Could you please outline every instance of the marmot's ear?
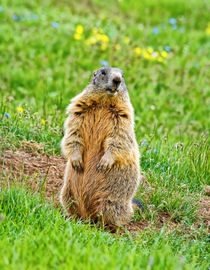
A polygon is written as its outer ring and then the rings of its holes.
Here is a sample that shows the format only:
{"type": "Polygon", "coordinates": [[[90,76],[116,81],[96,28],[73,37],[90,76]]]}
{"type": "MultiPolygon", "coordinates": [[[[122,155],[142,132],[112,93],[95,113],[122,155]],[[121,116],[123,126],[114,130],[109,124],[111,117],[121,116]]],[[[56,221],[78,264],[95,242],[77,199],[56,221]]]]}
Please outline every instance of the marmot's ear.
{"type": "Polygon", "coordinates": [[[97,74],[97,70],[96,69],[93,73],[92,83],[95,85],[95,82],[96,78],[95,78],[97,74]]]}

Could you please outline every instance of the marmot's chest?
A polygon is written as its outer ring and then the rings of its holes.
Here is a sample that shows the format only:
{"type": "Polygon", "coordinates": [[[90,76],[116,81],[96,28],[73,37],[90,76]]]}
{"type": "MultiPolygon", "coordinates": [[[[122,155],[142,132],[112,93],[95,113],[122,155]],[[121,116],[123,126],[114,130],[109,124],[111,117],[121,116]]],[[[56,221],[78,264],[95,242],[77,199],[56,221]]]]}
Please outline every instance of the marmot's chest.
{"type": "Polygon", "coordinates": [[[118,132],[118,130],[122,127],[123,123],[122,122],[122,118],[128,117],[126,113],[111,107],[112,108],[106,108],[96,107],[91,110],[86,111],[83,115],[83,119],[84,119],[82,127],[83,133],[83,135],[85,142],[90,143],[96,145],[97,143],[101,143],[108,135],[109,137],[112,132],[118,132]]]}
{"type": "Polygon", "coordinates": [[[113,112],[106,108],[102,108],[98,107],[100,108],[95,108],[84,113],[83,118],[84,116],[83,126],[84,132],[89,133],[90,135],[94,132],[99,133],[99,131],[103,130],[103,132],[109,131],[109,130],[113,128],[117,125],[119,125],[119,117],[116,112],[113,112]]]}

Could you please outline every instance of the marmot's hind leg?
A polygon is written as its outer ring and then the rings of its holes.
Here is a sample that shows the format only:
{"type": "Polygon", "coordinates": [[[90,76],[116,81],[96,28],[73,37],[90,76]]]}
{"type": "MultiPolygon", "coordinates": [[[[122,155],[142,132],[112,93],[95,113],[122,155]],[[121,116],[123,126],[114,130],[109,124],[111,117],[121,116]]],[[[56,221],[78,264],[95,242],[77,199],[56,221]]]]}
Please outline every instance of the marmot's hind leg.
{"type": "Polygon", "coordinates": [[[63,207],[65,210],[68,216],[69,216],[73,217],[77,212],[77,207],[75,201],[73,199],[71,192],[70,187],[64,183],[64,187],[63,185],[60,195],[60,202],[63,207]]]}
{"type": "Polygon", "coordinates": [[[120,225],[124,225],[128,223],[134,212],[133,210],[132,203],[126,204],[126,205],[121,202],[115,202],[117,201],[111,202],[112,201],[108,201],[106,202],[105,202],[103,211],[102,216],[102,220],[104,224],[110,224],[118,226],[120,225]]]}
{"type": "Polygon", "coordinates": [[[75,215],[78,211],[76,203],[73,199],[73,198],[70,186],[69,173],[69,162],[68,162],[65,170],[64,181],[64,183],[60,193],[60,202],[63,207],[68,215],[71,216],[75,215]]]}

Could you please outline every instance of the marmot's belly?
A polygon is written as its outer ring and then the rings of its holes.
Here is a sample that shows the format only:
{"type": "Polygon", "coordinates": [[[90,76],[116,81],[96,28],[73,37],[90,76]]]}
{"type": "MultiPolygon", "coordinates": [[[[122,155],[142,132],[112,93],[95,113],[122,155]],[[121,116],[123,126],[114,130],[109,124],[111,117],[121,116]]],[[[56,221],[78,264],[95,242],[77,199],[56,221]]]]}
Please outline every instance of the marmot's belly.
{"type": "MultiPolygon", "coordinates": [[[[96,170],[97,165],[105,152],[104,145],[106,138],[110,136],[113,132],[117,132],[118,129],[120,129],[120,121],[116,121],[116,118],[114,118],[112,113],[108,109],[104,108],[95,108],[95,110],[88,112],[85,116],[83,126],[84,152],[84,173],[89,177],[85,178],[93,177],[97,174],[100,174],[101,177],[107,178],[108,176],[107,174],[101,173],[96,170]]],[[[125,171],[130,170],[132,166],[135,170],[137,158],[135,152],[134,148],[129,150],[125,155],[120,155],[121,160],[116,159],[116,170],[123,174],[125,171]]],[[[125,133],[129,133],[130,131],[125,130],[125,133]]],[[[91,179],[88,180],[91,181],[91,179]]]]}
{"type": "Polygon", "coordinates": [[[107,137],[114,128],[114,123],[112,118],[108,110],[96,108],[95,111],[87,112],[84,119],[83,127],[84,151],[84,161],[85,165],[90,165],[85,163],[91,163],[91,166],[96,166],[101,157],[104,153],[104,142],[107,137]]]}
{"type": "Polygon", "coordinates": [[[81,197],[80,199],[87,215],[94,215],[100,212],[105,200],[121,199],[128,200],[132,197],[138,184],[138,171],[136,165],[126,164],[122,165],[114,164],[113,168],[107,172],[102,172],[97,170],[97,166],[104,153],[104,141],[114,128],[114,122],[110,114],[107,112],[97,110],[93,113],[91,113],[85,117],[83,128],[83,134],[85,148],[84,149],[84,173],[77,184],[80,185],[81,191],[81,197]]]}
{"type": "Polygon", "coordinates": [[[84,152],[84,175],[83,180],[84,188],[92,189],[95,190],[105,184],[106,179],[104,173],[97,171],[97,165],[104,154],[104,142],[106,138],[110,131],[111,126],[109,125],[112,123],[107,124],[106,117],[102,118],[99,118],[99,114],[101,115],[100,111],[97,111],[93,114],[87,115],[86,120],[84,124],[84,143],[85,147],[84,152]]]}

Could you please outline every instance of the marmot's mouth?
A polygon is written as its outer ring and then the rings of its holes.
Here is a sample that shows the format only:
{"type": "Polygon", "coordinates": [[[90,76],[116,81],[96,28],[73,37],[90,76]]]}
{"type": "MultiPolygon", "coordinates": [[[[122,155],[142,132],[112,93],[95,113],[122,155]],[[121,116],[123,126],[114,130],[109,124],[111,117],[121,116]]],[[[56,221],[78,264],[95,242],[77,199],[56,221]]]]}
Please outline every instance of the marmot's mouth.
{"type": "Polygon", "coordinates": [[[114,87],[112,88],[107,88],[106,90],[112,93],[115,93],[119,91],[119,89],[114,87]]]}

